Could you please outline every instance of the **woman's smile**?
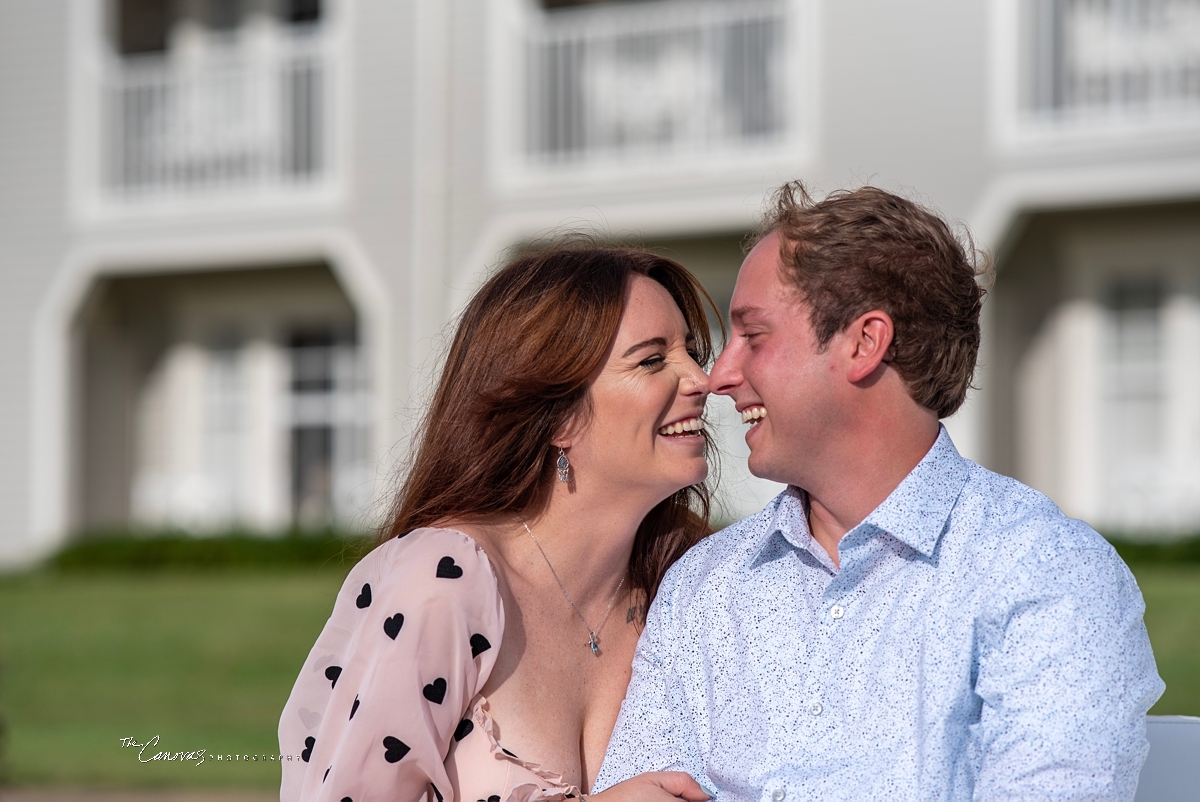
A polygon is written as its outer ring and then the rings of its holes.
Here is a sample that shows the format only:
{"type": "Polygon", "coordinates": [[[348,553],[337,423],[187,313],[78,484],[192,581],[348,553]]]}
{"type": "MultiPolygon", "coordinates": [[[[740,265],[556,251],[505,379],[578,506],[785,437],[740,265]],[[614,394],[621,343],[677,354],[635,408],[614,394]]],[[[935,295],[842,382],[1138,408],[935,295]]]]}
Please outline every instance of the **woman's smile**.
{"type": "Polygon", "coordinates": [[[658,430],[658,435],[673,439],[703,439],[704,421],[698,416],[693,416],[665,425],[658,430]]]}

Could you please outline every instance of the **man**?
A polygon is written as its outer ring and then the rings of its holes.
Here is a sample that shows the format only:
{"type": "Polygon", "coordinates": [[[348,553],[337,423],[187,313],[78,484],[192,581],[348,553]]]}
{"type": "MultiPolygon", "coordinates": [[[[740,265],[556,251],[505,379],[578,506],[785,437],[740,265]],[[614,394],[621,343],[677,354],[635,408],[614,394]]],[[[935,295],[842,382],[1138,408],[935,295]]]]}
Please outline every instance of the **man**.
{"type": "Polygon", "coordinates": [[[968,252],[938,216],[878,188],[838,192],[817,203],[795,182],[782,188],[739,274],[730,309],[731,339],[712,370],[713,391],[731,396],[746,423],[752,473],[790,486],[765,509],[700,543],[669,572],[650,611],[627,696],[597,783],[598,790],[643,771],[675,768],[689,772],[717,799],[801,800],[868,799],[1132,799],[1147,747],[1143,717],[1162,691],[1142,618],[1144,604],[1133,577],[1109,545],[1084,523],[1067,518],[1042,494],[961,458],[939,421],[959,409],[971,381],[979,345],[982,293],[968,252]]]}

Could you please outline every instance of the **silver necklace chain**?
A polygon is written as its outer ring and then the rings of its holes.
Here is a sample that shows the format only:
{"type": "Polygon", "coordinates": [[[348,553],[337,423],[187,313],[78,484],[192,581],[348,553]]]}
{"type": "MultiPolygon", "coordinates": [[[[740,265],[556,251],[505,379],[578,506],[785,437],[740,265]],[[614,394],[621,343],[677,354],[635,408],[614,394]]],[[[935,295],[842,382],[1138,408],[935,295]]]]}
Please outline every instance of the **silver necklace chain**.
{"type": "Polygon", "coordinates": [[[600,657],[599,646],[599,634],[606,622],[624,583],[626,576],[622,577],[597,627],[592,629],[574,602],[558,575],[540,543],[524,519],[520,518],[521,523],[539,550],[564,596],[577,616],[589,632],[589,640],[588,645],[596,657],[600,657]]]}

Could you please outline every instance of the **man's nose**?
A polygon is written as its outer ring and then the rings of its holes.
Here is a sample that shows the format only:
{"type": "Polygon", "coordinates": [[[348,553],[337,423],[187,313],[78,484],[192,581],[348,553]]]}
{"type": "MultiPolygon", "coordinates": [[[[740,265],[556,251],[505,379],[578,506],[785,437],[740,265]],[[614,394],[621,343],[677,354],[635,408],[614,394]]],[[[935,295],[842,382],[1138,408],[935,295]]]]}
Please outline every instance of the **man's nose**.
{"type": "Polygon", "coordinates": [[[722,395],[731,395],[734,390],[742,381],[740,366],[739,350],[735,340],[731,340],[722,351],[713,366],[709,379],[711,392],[722,395]]]}

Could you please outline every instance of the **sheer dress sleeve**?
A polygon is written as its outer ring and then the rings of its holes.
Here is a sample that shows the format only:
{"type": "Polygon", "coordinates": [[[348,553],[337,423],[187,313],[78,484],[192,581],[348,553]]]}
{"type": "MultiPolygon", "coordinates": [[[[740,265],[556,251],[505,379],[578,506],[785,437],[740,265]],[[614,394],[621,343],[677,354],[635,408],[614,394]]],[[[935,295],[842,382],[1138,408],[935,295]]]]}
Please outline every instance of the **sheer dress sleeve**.
{"type": "Polygon", "coordinates": [[[366,802],[370,800],[441,800],[450,785],[444,763],[453,738],[471,725],[463,722],[472,699],[479,693],[493,668],[503,630],[503,608],[495,575],[482,549],[464,533],[445,529],[422,529],[379,546],[352,569],[336,599],[332,615],[307,658],[281,716],[279,734],[282,763],[281,802],[366,802]]]}

